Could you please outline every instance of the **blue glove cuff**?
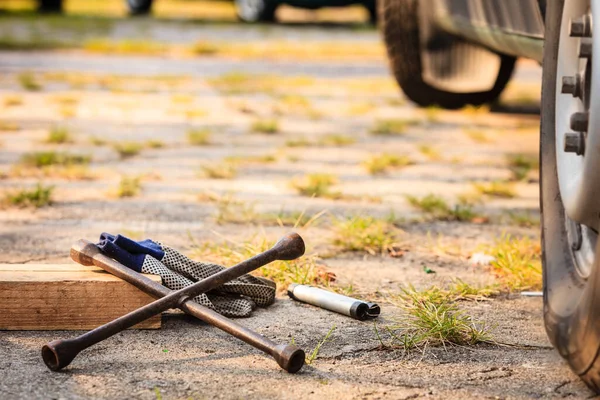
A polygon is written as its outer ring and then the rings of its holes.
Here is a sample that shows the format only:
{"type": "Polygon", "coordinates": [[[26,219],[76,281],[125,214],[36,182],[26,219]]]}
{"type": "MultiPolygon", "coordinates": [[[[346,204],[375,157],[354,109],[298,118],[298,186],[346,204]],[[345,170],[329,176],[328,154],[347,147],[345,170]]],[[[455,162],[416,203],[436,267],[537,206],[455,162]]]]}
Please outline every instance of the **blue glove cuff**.
{"type": "Polygon", "coordinates": [[[140,273],[146,256],[149,255],[161,261],[164,256],[164,252],[158,244],[148,239],[137,242],[120,235],[115,236],[108,233],[101,233],[100,240],[97,246],[107,255],[124,265],[140,273]]]}

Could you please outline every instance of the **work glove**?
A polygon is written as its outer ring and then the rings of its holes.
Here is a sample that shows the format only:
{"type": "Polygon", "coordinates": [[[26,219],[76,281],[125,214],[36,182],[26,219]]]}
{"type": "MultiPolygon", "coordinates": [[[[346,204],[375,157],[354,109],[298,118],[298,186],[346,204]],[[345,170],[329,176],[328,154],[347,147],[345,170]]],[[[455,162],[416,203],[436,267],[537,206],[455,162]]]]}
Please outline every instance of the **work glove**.
{"type": "MultiPolygon", "coordinates": [[[[123,236],[102,233],[97,245],[105,254],[126,266],[138,272],[157,275],[161,276],[163,285],[173,290],[178,290],[193,284],[225,269],[222,265],[194,261],[175,250],[161,243],[148,239],[141,241],[135,241],[123,236]]],[[[274,282],[263,278],[256,277],[246,274],[223,285],[207,293],[201,294],[192,300],[228,317],[248,317],[256,306],[264,307],[273,303],[275,298],[276,286],[274,282]]]]}

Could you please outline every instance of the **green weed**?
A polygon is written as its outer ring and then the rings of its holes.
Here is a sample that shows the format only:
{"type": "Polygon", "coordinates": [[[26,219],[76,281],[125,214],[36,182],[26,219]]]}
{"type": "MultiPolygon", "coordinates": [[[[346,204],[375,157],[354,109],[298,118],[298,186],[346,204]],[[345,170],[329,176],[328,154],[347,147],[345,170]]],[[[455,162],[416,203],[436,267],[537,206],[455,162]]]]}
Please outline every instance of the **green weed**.
{"type": "Polygon", "coordinates": [[[390,222],[370,217],[357,216],[346,219],[334,220],[332,244],[339,247],[342,251],[363,252],[373,255],[379,254],[383,254],[392,249],[398,238],[398,232],[390,222]]]}
{"type": "Polygon", "coordinates": [[[300,195],[304,196],[313,197],[311,196],[317,197],[336,198],[340,196],[339,192],[333,192],[331,189],[338,181],[337,177],[331,174],[321,173],[314,173],[312,174],[308,174],[303,177],[292,179],[291,185],[300,195]]]}
{"type": "Polygon", "coordinates": [[[423,350],[428,347],[437,346],[457,345],[462,346],[493,342],[485,326],[474,322],[472,318],[458,307],[458,303],[435,291],[429,292],[420,292],[411,287],[403,288],[397,304],[407,313],[392,325],[384,327],[390,338],[390,343],[385,345],[377,328],[375,332],[383,346],[398,347],[406,351],[417,349],[423,350]]]}
{"type": "Polygon", "coordinates": [[[58,127],[54,126],[49,132],[45,142],[51,144],[61,144],[72,143],[73,139],[69,131],[66,127],[58,127]]]}
{"type": "Polygon", "coordinates": [[[505,198],[513,198],[517,196],[517,194],[512,183],[499,181],[495,181],[487,183],[475,183],[473,187],[482,194],[487,195],[492,197],[505,198]]]}
{"type": "Polygon", "coordinates": [[[237,167],[236,163],[228,161],[220,162],[202,165],[201,168],[202,172],[206,177],[214,179],[233,179],[237,174],[237,167]]]}
{"type": "Polygon", "coordinates": [[[52,199],[54,188],[54,186],[45,186],[40,183],[38,183],[36,187],[32,189],[22,189],[12,192],[7,193],[4,198],[4,202],[12,206],[21,207],[31,207],[38,208],[51,205],[53,201],[52,199]]]}
{"type": "Polygon", "coordinates": [[[381,154],[371,156],[366,160],[362,164],[369,174],[373,175],[382,174],[386,173],[393,169],[397,169],[411,165],[415,164],[409,157],[404,155],[400,156],[395,155],[387,153],[383,153],[381,154]]]}
{"type": "Polygon", "coordinates": [[[396,119],[387,119],[383,120],[377,120],[372,128],[371,127],[370,133],[374,135],[382,135],[386,136],[393,135],[400,135],[404,134],[409,127],[418,125],[422,122],[418,120],[396,119]]]}
{"type": "Polygon", "coordinates": [[[120,181],[117,187],[116,192],[116,196],[119,198],[125,198],[138,196],[142,189],[141,181],[140,177],[123,176],[120,181]]]}
{"type": "Polygon", "coordinates": [[[526,237],[513,237],[509,235],[504,235],[498,239],[494,245],[488,246],[484,246],[483,251],[496,259],[490,263],[492,270],[505,289],[509,291],[536,290],[540,290],[542,283],[541,250],[540,243],[532,240],[526,237]]]}
{"type": "Polygon", "coordinates": [[[251,129],[252,131],[257,133],[272,134],[278,133],[280,129],[279,124],[277,120],[257,120],[252,124],[251,129]]]}
{"type": "Polygon", "coordinates": [[[144,146],[140,143],[131,141],[127,141],[125,142],[116,142],[112,144],[113,149],[116,151],[121,159],[125,159],[133,157],[139,154],[142,150],[144,146]]]}
{"type": "Polygon", "coordinates": [[[330,338],[332,334],[336,328],[336,326],[332,326],[325,336],[315,347],[308,357],[306,357],[306,363],[310,365],[317,358],[321,348],[324,344],[331,340],[330,338]]]}
{"type": "Polygon", "coordinates": [[[508,165],[512,175],[512,180],[520,181],[525,179],[529,176],[530,171],[539,169],[539,158],[537,154],[533,153],[519,153],[515,154],[510,154],[506,156],[508,165]]]}
{"type": "Polygon", "coordinates": [[[472,221],[480,216],[474,211],[471,204],[459,203],[451,207],[446,200],[439,196],[433,194],[429,194],[420,198],[415,196],[407,195],[406,198],[412,206],[420,210],[429,216],[437,220],[454,221],[472,221]]]}
{"type": "Polygon", "coordinates": [[[187,132],[187,139],[189,144],[196,146],[205,146],[210,144],[211,131],[207,129],[192,129],[187,132]]]}
{"type": "Polygon", "coordinates": [[[28,91],[38,91],[42,89],[42,85],[37,81],[34,75],[31,72],[26,71],[19,73],[17,77],[18,81],[22,88],[28,91]]]}

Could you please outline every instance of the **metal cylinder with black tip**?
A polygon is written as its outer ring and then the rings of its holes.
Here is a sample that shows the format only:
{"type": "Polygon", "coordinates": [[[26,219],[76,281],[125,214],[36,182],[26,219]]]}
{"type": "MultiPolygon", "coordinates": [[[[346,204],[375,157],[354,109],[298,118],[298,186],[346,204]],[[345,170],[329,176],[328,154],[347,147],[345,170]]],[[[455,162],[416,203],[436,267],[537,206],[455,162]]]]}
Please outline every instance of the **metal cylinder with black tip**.
{"type": "Polygon", "coordinates": [[[310,286],[308,285],[290,284],[288,288],[288,294],[290,298],[325,309],[345,315],[358,320],[365,320],[377,317],[380,313],[380,308],[377,304],[366,302],[353,298],[310,286]]]}

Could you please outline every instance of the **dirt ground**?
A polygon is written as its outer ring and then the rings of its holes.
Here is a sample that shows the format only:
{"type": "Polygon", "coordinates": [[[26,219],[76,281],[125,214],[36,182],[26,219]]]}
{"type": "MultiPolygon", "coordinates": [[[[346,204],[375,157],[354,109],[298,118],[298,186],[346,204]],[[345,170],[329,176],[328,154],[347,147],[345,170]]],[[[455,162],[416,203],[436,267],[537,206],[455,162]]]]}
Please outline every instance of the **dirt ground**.
{"type": "MultiPolygon", "coordinates": [[[[485,217],[463,222],[425,218],[405,197],[436,194],[451,203],[478,183],[510,179],[506,154],[537,153],[540,67],[530,62],[521,62],[500,104],[490,110],[443,111],[435,108],[419,109],[403,98],[388,71],[378,32],[359,23],[313,25],[302,23],[262,26],[163,19],[106,19],[99,31],[77,30],[75,26],[1,14],[0,29],[14,40],[32,40],[34,34],[78,41],[101,36],[116,40],[151,40],[186,45],[197,41],[272,46],[278,48],[265,56],[226,54],[117,54],[85,48],[0,50],[0,189],[3,194],[41,183],[54,186],[54,204],[37,209],[6,205],[0,209],[0,263],[69,263],[68,249],[79,237],[94,241],[103,231],[159,240],[190,254],[195,243],[240,243],[260,235],[272,240],[293,229],[258,217],[286,213],[326,214],[311,226],[296,228],[306,241],[309,254],[320,256],[319,264],[336,276],[335,286],[352,288],[353,295],[374,298],[383,305],[378,327],[393,322],[399,310],[385,298],[409,283],[418,288],[442,284],[455,276],[475,285],[495,280],[486,267],[474,266],[467,259],[481,247],[507,234],[539,240],[538,179],[535,171],[512,185],[517,195],[511,198],[488,197],[474,208],[485,217]],[[334,251],[334,221],[358,215],[390,220],[390,212],[400,232],[402,256],[334,251]],[[16,166],[25,154],[37,151],[66,152],[93,157],[86,172],[22,172],[16,166]],[[338,199],[301,196],[289,182],[310,173],[330,173],[338,179],[334,188],[344,194],[338,199]],[[409,156],[414,164],[379,175],[368,175],[363,163],[369,156],[384,153],[409,156]],[[345,48],[354,44],[375,49],[362,57],[350,52],[314,57],[294,53],[292,44],[345,48]],[[379,120],[405,120],[407,129],[399,135],[375,135],[370,132],[379,120]],[[219,166],[228,156],[237,173],[228,180],[202,175],[202,166],[219,166]],[[116,189],[123,175],[141,178],[141,193],[120,199],[116,189]],[[140,153],[121,158],[111,143],[138,142],[140,153]],[[211,131],[207,145],[191,145],[186,137],[191,129],[211,131]],[[59,128],[69,131],[69,143],[47,143],[48,131],[59,128]],[[260,124],[278,126],[274,134],[259,133],[260,124]],[[331,143],[332,135],[342,136],[347,143],[331,143]],[[517,224],[516,214],[531,222],[517,224]],[[222,199],[235,199],[233,206],[222,199]]],[[[380,345],[372,322],[361,322],[292,301],[281,291],[275,304],[240,322],[280,343],[293,342],[310,353],[332,327],[336,328],[311,364],[295,375],[286,373],[258,351],[205,324],[178,314],[164,315],[161,331],[126,331],[83,352],[63,373],[49,372],[40,358],[41,346],[52,339],[75,336],[76,332],[0,332],[0,398],[113,399],[293,398],[372,399],[588,398],[593,396],[553,350],[544,332],[541,297],[524,297],[517,292],[478,302],[461,302],[461,308],[488,326],[496,344],[436,347],[410,352],[380,345]]]]}

